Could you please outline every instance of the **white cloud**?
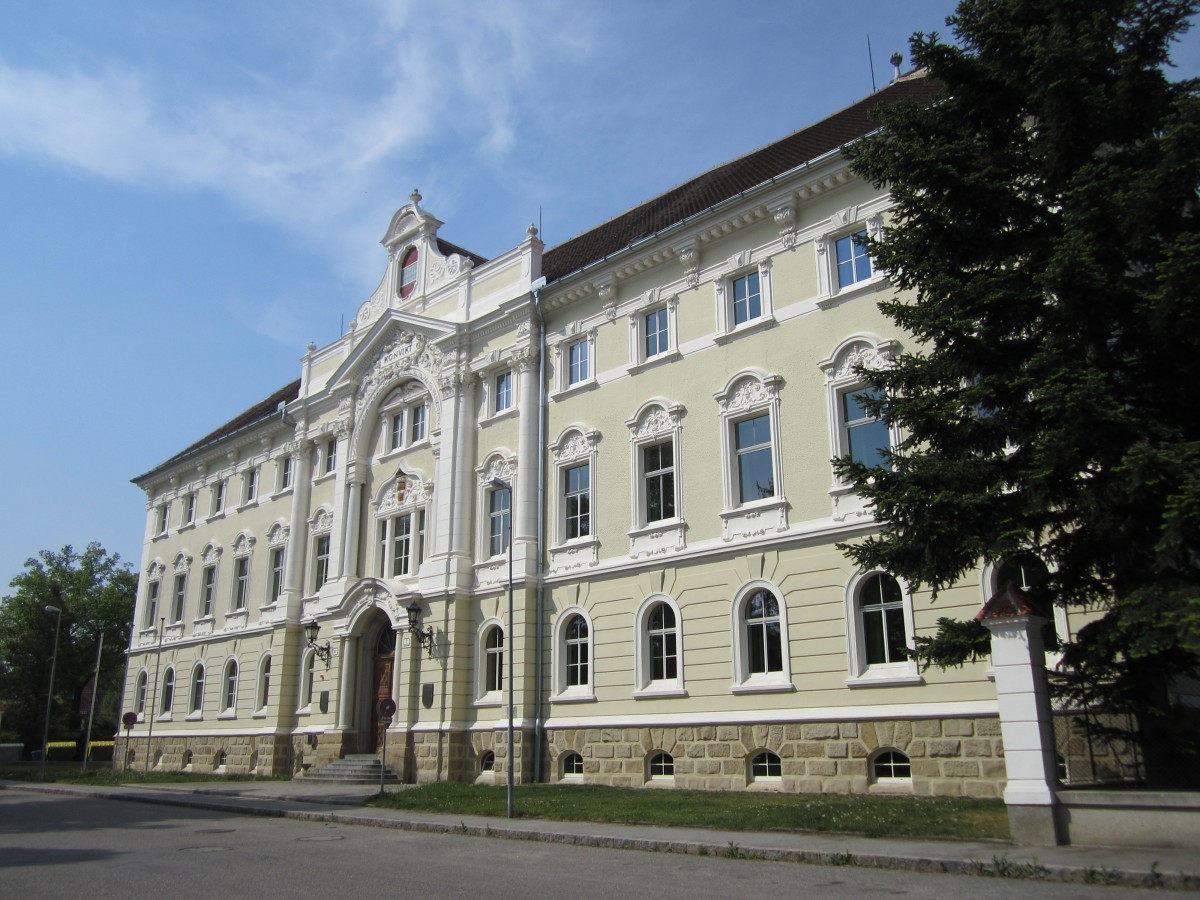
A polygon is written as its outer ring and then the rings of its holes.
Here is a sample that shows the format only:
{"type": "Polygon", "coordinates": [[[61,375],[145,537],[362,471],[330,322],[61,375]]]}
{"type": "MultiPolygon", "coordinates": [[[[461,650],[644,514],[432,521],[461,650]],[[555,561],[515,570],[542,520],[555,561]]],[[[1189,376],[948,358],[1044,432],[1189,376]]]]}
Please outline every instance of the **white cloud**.
{"type": "MultiPolygon", "coordinates": [[[[450,181],[436,148],[451,134],[457,163],[475,156],[481,166],[493,165],[516,147],[531,84],[553,77],[553,68],[587,56],[589,20],[558,0],[536,2],[442,3],[432,16],[428,5],[378,0],[352,23],[312,21],[286,35],[311,34],[312,46],[293,47],[293,73],[311,61],[311,76],[295,81],[260,66],[245,73],[235,87],[206,88],[205,78],[182,79],[116,58],[96,64],[37,68],[0,61],[0,154],[107,180],[153,189],[200,190],[218,193],[250,217],[276,224],[320,249],[366,285],[362,265],[368,252],[378,266],[380,255],[374,244],[390,212],[419,180],[450,181]],[[351,250],[345,240],[360,241],[367,231],[374,239],[351,250]]],[[[294,14],[318,17],[329,13],[299,6],[294,14]]]]}

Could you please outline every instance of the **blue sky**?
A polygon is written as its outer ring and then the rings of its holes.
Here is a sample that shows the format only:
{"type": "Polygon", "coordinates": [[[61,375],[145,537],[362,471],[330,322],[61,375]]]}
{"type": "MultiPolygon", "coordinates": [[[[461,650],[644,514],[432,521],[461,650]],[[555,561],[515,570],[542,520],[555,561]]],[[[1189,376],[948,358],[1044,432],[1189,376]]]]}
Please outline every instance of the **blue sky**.
{"type": "MultiPolygon", "coordinates": [[[[41,1],[0,6],[0,376],[7,387],[0,472],[0,592],[37,550],[97,541],[137,565],[145,522],[145,496],[129,481],[297,376],[305,344],[332,341],[383,274],[381,236],[392,214],[418,186],[425,207],[444,221],[442,236],[488,258],[514,246],[539,216],[550,247],[688,178],[823,117],[871,92],[868,33],[880,87],[891,77],[887,58],[914,30],[941,30],[954,0],[861,0],[857,3],[678,0],[442,0],[438,4],[382,0],[134,3],[41,1]]],[[[1175,53],[1181,75],[1200,73],[1200,35],[1190,33],[1175,53]]]]}

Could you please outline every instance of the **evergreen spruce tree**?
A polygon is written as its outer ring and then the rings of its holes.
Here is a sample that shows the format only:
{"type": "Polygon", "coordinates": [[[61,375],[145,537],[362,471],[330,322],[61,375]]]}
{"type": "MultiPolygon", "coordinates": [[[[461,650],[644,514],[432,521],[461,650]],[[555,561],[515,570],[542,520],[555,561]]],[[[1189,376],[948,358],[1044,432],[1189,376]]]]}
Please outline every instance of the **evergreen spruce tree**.
{"type": "MultiPolygon", "coordinates": [[[[904,436],[884,468],[837,460],[836,470],[871,501],[882,532],[844,548],[858,564],[887,569],[938,592],[989,559],[997,562],[1023,552],[1039,555],[1052,572],[1032,598],[1089,612],[1091,620],[1065,645],[1059,685],[1069,703],[1134,715],[1151,777],[1197,775],[1195,732],[1179,733],[1189,714],[1172,706],[1172,684],[1196,669],[1200,653],[1200,417],[1188,400],[1200,386],[1200,101],[1197,81],[1169,79],[1169,52],[1198,9],[1195,0],[963,0],[950,20],[953,43],[920,33],[911,38],[912,60],[943,89],[936,103],[882,107],[881,130],[850,149],[856,172],[893,195],[893,213],[869,251],[900,292],[880,308],[911,337],[891,368],[861,373],[881,398],[863,400],[904,436]]],[[[954,665],[987,650],[987,632],[978,625],[942,619],[939,635],[919,639],[918,653],[927,664],[954,665]]]]}

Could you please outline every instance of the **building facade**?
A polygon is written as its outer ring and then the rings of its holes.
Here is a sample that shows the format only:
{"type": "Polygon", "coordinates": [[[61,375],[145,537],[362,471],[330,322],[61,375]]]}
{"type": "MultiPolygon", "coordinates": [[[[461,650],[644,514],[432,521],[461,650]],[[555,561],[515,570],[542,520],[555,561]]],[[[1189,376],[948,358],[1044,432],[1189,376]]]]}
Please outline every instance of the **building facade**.
{"type": "Polygon", "coordinates": [[[886,572],[859,571],[836,547],[877,527],[860,498],[835,478],[829,459],[848,453],[870,461],[895,438],[857,402],[856,364],[888,361],[906,340],[875,306],[891,289],[854,239],[887,219],[889,196],[851,175],[841,146],[874,128],[868,112],[876,103],[929,97],[929,85],[917,74],[778,142],[713,170],[550,250],[531,227],[520,245],[489,261],[448,243],[416,191],[386,227],[384,278],[339,339],[304,355],[299,379],[135,481],[147,494],[147,529],[124,703],[140,720],[121,740],[136,764],[205,771],[302,772],[348,753],[381,753],[406,781],[504,779],[510,679],[515,698],[516,778],[628,785],[999,796],[1005,777],[995,690],[985,661],[952,671],[920,671],[904,651],[941,616],[972,616],[998,584],[994,565],[942,595],[937,603],[886,572]],[[389,726],[381,720],[377,701],[391,697],[399,707],[389,726]]]}

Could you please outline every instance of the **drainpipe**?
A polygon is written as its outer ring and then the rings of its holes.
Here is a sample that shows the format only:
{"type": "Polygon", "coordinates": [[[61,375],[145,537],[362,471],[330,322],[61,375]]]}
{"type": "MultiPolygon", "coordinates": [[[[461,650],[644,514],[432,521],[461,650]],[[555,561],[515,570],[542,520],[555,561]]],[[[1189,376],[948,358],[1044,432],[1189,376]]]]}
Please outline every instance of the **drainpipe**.
{"type": "Polygon", "coordinates": [[[534,299],[534,308],[538,321],[538,384],[539,392],[538,415],[538,455],[536,561],[535,699],[533,781],[539,784],[541,780],[541,752],[544,728],[542,709],[543,698],[544,614],[545,605],[543,575],[545,544],[545,432],[548,401],[545,376],[546,340],[544,320],[541,307],[541,290],[546,286],[546,279],[543,275],[531,285],[534,299]]]}

